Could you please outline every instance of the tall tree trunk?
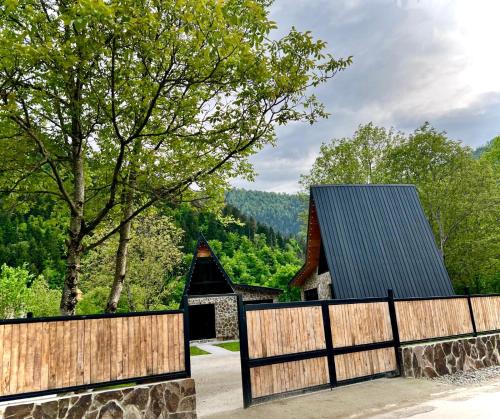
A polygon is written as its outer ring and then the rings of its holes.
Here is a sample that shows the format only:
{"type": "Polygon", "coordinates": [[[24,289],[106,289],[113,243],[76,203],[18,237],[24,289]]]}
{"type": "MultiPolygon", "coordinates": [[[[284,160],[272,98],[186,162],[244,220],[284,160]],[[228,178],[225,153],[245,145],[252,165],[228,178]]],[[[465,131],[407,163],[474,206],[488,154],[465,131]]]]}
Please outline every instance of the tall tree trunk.
{"type": "MultiPolygon", "coordinates": [[[[122,225],[119,231],[119,242],[116,254],[114,280],[108,299],[107,305],[105,311],[108,313],[112,313],[116,311],[126,277],[127,272],[128,252],[128,248],[132,224],[132,221],[128,221],[122,225]]],[[[134,189],[136,181],[136,174],[134,169],[130,170],[128,185],[124,187],[122,203],[122,221],[126,220],[132,215],[133,211],[134,189]]]]}
{"type": "Polygon", "coordinates": [[[73,140],[73,166],[74,188],[73,199],[75,207],[71,214],[70,221],[70,237],[67,243],[67,263],[65,279],[60,307],[60,311],[62,315],[71,315],[75,314],[76,307],[78,300],[78,288],[81,259],[83,251],[82,247],[83,211],[85,193],[84,170],[82,145],[81,141],[73,140]]]}
{"type": "Polygon", "coordinates": [[[78,287],[81,259],[83,251],[82,244],[84,233],[84,211],[85,189],[83,136],[80,118],[81,112],[81,106],[82,84],[77,69],[72,90],[71,107],[72,107],[71,130],[71,152],[73,183],[73,208],[71,209],[69,239],[67,243],[67,265],[65,279],[60,307],[61,314],[66,315],[71,315],[75,314],[76,307],[78,300],[78,287]]]}

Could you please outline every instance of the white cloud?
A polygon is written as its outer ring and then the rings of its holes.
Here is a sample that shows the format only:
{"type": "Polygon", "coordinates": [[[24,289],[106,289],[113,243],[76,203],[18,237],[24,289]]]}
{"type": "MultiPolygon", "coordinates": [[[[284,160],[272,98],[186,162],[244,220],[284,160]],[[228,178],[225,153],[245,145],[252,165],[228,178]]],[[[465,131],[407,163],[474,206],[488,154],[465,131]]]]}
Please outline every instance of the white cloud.
{"type": "Polygon", "coordinates": [[[276,0],[270,17],[277,22],[281,35],[294,25],[300,30],[311,30],[314,36],[327,41],[331,51],[340,56],[354,55],[354,64],[316,92],[332,114],[329,120],[314,125],[296,124],[278,130],[278,146],[274,148],[267,147],[252,159],[259,174],[254,184],[235,182],[236,185],[257,189],[290,192],[298,189],[298,176],[309,169],[321,143],[335,137],[351,135],[359,124],[371,121],[380,125],[411,131],[427,120],[440,129],[445,129],[453,137],[473,146],[482,144],[500,132],[500,56],[498,46],[500,35],[500,0],[468,0],[408,0],[350,1],[306,0],[294,1],[276,0]]]}

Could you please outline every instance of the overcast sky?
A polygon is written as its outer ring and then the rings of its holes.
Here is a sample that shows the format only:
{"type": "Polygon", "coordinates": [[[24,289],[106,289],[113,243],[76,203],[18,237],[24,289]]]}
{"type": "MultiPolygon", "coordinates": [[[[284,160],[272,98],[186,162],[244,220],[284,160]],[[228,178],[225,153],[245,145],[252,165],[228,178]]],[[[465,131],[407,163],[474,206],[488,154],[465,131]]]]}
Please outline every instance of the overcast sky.
{"type": "Polygon", "coordinates": [[[271,13],[271,19],[278,23],[279,32],[285,33],[293,26],[302,31],[309,30],[317,37],[327,42],[329,51],[339,57],[353,56],[353,64],[317,90],[316,94],[325,104],[331,117],[314,125],[305,124],[293,124],[277,130],[278,144],[275,148],[267,147],[251,159],[258,173],[255,183],[236,180],[233,184],[238,187],[279,192],[293,192],[297,190],[299,175],[309,170],[322,142],[335,138],[352,135],[358,125],[372,121],[378,125],[410,132],[427,120],[439,130],[446,130],[450,136],[474,147],[484,144],[500,132],[500,0],[452,0],[448,1],[430,0],[275,0],[271,13]]]}

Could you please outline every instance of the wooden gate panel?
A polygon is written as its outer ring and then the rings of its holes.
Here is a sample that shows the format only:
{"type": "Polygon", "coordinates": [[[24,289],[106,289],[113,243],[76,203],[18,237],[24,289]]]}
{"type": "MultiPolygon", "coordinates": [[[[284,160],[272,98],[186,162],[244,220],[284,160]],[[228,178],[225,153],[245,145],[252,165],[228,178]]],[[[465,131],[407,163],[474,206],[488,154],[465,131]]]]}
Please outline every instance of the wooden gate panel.
{"type": "Polygon", "coordinates": [[[335,360],[337,381],[341,381],[370,376],[393,371],[397,369],[396,358],[394,348],[384,348],[366,351],[350,353],[335,356],[335,360]]]}
{"type": "Polygon", "coordinates": [[[500,296],[483,296],[479,297],[471,297],[471,302],[473,309],[476,327],[478,332],[500,330],[500,296]]]}
{"type": "Polygon", "coordinates": [[[336,348],[379,342],[388,341],[392,340],[391,320],[390,319],[388,305],[386,302],[376,302],[374,303],[344,304],[332,305],[329,306],[333,345],[336,348]]]}
{"type": "Polygon", "coordinates": [[[397,366],[391,320],[393,316],[389,312],[388,299],[377,298],[369,301],[322,301],[295,303],[284,303],[246,306],[239,302],[241,356],[245,408],[254,402],[290,392],[305,391],[348,383],[354,379],[372,376],[396,370],[397,366]]]}
{"type": "Polygon", "coordinates": [[[312,306],[310,307],[302,307],[247,311],[247,328],[250,359],[255,359],[316,350],[325,348],[325,340],[321,306],[312,306]]]}
{"type": "Polygon", "coordinates": [[[256,367],[252,368],[250,372],[252,396],[256,398],[324,385],[329,384],[328,367],[327,357],[314,358],[256,367]]]}

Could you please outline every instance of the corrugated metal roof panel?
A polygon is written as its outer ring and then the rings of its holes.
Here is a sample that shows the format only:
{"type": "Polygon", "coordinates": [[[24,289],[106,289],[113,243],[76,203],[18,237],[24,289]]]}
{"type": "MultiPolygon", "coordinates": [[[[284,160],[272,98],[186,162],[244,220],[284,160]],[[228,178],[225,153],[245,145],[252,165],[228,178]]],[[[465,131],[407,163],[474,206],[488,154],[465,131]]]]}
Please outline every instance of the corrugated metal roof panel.
{"type": "Polygon", "coordinates": [[[433,235],[420,203],[416,189],[413,185],[322,185],[311,187],[311,196],[315,203],[326,257],[331,274],[336,298],[358,298],[387,296],[387,288],[392,288],[397,298],[453,295],[453,290],[441,256],[434,241],[433,235]]]}

